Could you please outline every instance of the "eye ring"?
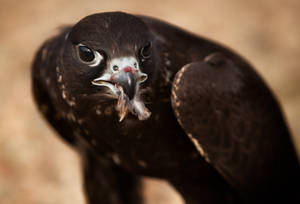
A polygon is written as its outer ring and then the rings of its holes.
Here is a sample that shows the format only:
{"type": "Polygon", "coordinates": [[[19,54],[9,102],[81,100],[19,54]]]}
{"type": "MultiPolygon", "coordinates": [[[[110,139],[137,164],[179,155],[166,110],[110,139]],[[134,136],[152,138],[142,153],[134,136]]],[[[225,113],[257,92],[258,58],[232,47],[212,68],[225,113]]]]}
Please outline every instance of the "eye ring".
{"type": "Polygon", "coordinates": [[[77,47],[77,54],[80,61],[81,62],[88,65],[88,66],[93,67],[98,66],[104,58],[103,55],[96,51],[95,51],[88,47],[82,44],[79,44],[75,47],[77,47]]]}
{"type": "Polygon", "coordinates": [[[144,58],[145,59],[146,59],[150,58],[152,49],[152,44],[149,40],[145,45],[145,46],[140,49],[140,56],[144,58]]]}

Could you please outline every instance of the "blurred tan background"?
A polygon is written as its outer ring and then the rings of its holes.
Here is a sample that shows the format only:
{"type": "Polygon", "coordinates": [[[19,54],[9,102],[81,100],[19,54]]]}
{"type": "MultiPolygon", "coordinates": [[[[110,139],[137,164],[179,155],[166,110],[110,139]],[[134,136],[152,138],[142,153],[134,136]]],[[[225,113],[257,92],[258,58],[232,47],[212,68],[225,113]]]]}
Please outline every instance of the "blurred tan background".
{"type": "MultiPolygon", "coordinates": [[[[277,96],[282,105],[290,127],[299,147],[300,135],[300,40],[300,0],[225,0],[196,0],[172,1],[163,0],[145,1],[111,1],[95,0],[91,1],[75,0],[28,0],[24,1],[14,0],[0,0],[0,204],[83,204],[84,200],[81,187],[81,181],[79,163],[75,153],[58,139],[55,134],[42,119],[35,109],[31,96],[30,87],[30,67],[35,52],[44,40],[55,34],[58,27],[65,24],[74,23],[89,14],[99,12],[120,10],[128,12],[149,15],[163,19],[193,32],[216,40],[230,46],[248,59],[265,79],[277,96]]],[[[146,187],[147,204],[180,203],[180,199],[172,193],[165,183],[158,187],[153,180],[146,180],[146,187]]]]}

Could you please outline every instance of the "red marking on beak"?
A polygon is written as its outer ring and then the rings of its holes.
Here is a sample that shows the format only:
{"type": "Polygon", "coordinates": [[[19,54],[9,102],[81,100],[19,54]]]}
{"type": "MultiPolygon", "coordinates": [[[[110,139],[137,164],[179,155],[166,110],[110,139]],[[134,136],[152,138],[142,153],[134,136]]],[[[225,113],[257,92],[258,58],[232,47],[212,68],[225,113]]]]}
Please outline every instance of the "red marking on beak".
{"type": "Polygon", "coordinates": [[[132,67],[128,66],[123,69],[125,73],[128,72],[130,72],[134,74],[135,72],[135,71],[132,67]]]}

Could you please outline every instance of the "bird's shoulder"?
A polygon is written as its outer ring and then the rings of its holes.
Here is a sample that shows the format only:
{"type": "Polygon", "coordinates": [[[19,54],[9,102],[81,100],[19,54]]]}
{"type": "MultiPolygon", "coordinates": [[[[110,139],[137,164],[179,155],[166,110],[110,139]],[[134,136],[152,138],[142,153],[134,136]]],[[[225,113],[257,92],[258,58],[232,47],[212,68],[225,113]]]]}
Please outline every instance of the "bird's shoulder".
{"type": "Polygon", "coordinates": [[[172,106],[178,121],[201,155],[206,158],[232,186],[239,190],[242,195],[249,196],[257,196],[268,188],[270,192],[276,192],[276,188],[286,181],[281,176],[292,170],[296,178],[299,173],[295,173],[295,169],[299,169],[289,134],[278,105],[272,94],[257,74],[251,68],[242,66],[233,59],[220,53],[213,53],[201,61],[191,63],[185,66],[177,73],[173,83],[172,92],[172,106]]]}

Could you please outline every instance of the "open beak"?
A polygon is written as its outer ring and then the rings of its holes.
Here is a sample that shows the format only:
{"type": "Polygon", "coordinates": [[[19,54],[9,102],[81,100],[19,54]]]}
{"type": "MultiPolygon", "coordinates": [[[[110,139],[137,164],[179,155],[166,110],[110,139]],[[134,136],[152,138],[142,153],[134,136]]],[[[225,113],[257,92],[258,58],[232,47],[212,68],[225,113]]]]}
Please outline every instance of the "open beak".
{"type": "Polygon", "coordinates": [[[135,69],[130,66],[126,66],[118,72],[116,73],[110,73],[112,74],[107,73],[100,77],[93,80],[92,84],[99,86],[105,86],[111,89],[112,92],[118,96],[120,95],[120,91],[118,87],[120,87],[121,86],[128,99],[131,100],[133,99],[138,89],[139,84],[143,82],[147,79],[147,74],[140,72],[141,71],[135,69]]]}
{"type": "Polygon", "coordinates": [[[110,89],[112,95],[118,99],[117,108],[119,112],[120,121],[122,121],[128,112],[138,116],[139,120],[145,120],[150,117],[151,113],[145,106],[143,102],[140,97],[139,91],[139,87],[141,83],[147,80],[148,76],[140,70],[137,61],[134,57],[126,57],[114,59],[109,63],[108,68],[102,75],[102,76],[93,80],[91,84],[98,86],[104,86],[110,89]]]}

